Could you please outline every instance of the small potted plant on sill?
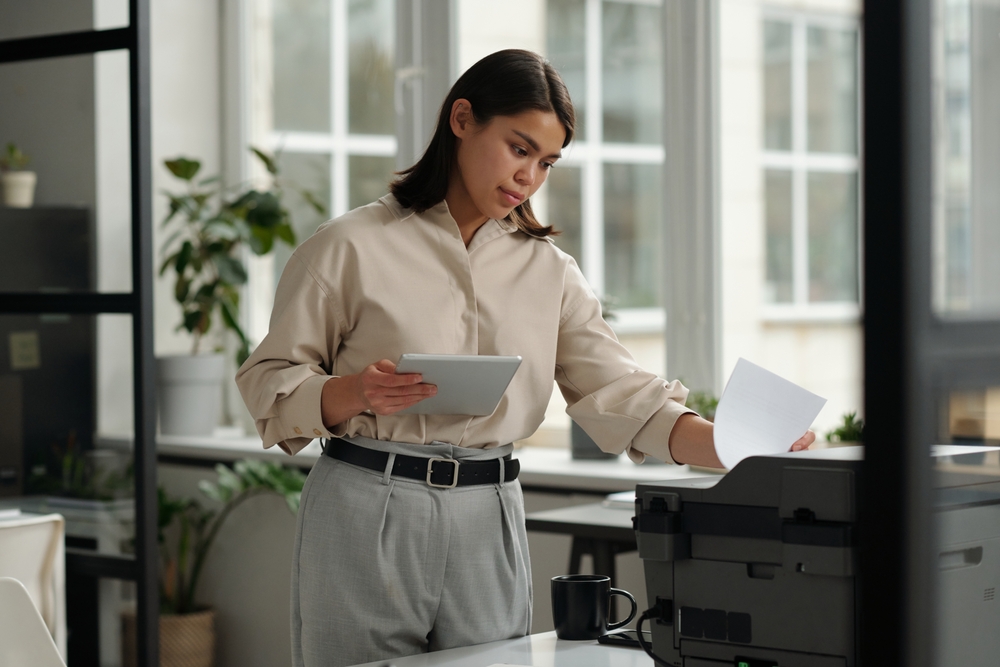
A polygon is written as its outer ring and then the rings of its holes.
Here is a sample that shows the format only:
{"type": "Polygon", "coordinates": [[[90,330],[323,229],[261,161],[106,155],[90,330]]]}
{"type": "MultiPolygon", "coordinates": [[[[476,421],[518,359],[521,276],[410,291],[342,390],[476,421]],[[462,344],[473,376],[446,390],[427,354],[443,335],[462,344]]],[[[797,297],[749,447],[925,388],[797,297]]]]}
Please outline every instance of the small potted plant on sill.
{"type": "Polygon", "coordinates": [[[268,189],[243,188],[231,194],[221,187],[218,175],[196,180],[202,163],[185,157],[164,161],[168,171],[187,185],[183,193],[165,193],[169,199],[169,211],[162,224],[170,232],[162,245],[163,260],[158,274],[173,273],[174,297],[181,311],[181,320],[176,329],[186,331],[193,337],[191,354],[158,357],[157,362],[161,433],[177,435],[210,435],[219,422],[221,389],[226,366],[219,345],[212,353],[200,354],[203,342],[217,320],[237,338],[236,364],[240,366],[249,354],[249,341],[240,323],[240,290],[247,280],[247,272],[242,258],[245,247],[258,256],[269,254],[278,241],[294,247],[296,241],[289,212],[283,202],[285,188],[294,188],[319,213],[325,213],[325,208],[311,192],[296,187],[280,179],[277,163],[273,157],[255,148],[250,149],[264,165],[271,179],[268,189]]]}
{"type": "Polygon", "coordinates": [[[18,208],[30,208],[33,204],[37,175],[31,171],[27,171],[26,167],[30,160],[14,143],[8,143],[6,149],[0,160],[0,184],[2,182],[3,202],[5,206],[18,208]]]}
{"type": "MultiPolygon", "coordinates": [[[[158,490],[158,539],[160,547],[160,667],[213,667],[215,647],[215,610],[198,602],[196,596],[201,573],[220,529],[232,512],[249,498],[266,493],[276,493],[283,496],[290,511],[297,513],[305,476],[300,470],[258,460],[237,461],[232,468],[220,464],[216,466],[217,479],[213,482],[204,479],[198,487],[205,496],[222,504],[218,510],[207,509],[195,498],[172,498],[161,486],[158,490]]],[[[127,612],[123,618],[123,657],[127,666],[134,667],[136,642],[136,621],[134,612],[127,612]]]]}
{"type": "Polygon", "coordinates": [[[843,415],[841,424],[826,433],[825,436],[829,446],[846,446],[863,444],[863,437],[864,423],[862,419],[858,418],[856,410],[843,415]]]}

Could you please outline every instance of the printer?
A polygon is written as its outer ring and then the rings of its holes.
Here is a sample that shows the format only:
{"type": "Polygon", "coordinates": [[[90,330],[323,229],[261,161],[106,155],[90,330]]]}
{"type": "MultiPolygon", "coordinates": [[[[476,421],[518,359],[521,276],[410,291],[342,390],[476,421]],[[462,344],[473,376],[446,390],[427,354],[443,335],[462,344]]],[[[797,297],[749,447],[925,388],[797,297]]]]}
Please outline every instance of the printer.
{"type": "MultiPolygon", "coordinates": [[[[745,458],[725,476],[675,480],[637,485],[634,525],[645,574],[648,601],[660,614],[650,627],[657,667],[853,667],[860,665],[858,638],[861,626],[857,569],[856,483],[864,452],[861,446],[745,458]]],[[[1000,646],[1000,600],[992,602],[1000,578],[1000,476],[946,473],[937,475],[934,504],[940,548],[937,615],[939,665],[995,665],[1000,646]]]]}

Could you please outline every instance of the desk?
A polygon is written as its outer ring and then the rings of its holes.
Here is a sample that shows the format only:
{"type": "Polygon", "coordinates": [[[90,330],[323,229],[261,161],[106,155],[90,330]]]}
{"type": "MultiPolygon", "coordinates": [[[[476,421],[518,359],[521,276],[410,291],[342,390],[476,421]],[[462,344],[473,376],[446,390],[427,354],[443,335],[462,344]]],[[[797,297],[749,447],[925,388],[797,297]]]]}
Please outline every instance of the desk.
{"type": "Polygon", "coordinates": [[[514,639],[411,656],[388,661],[384,660],[367,663],[355,667],[383,667],[387,665],[399,667],[485,667],[496,664],[525,665],[535,667],[652,667],[653,661],[640,649],[602,645],[595,641],[565,641],[557,639],[553,631],[514,639]]]}
{"type": "Polygon", "coordinates": [[[615,555],[638,549],[632,522],[634,509],[604,507],[601,502],[564,508],[530,513],[525,516],[527,530],[534,531],[568,534],[573,537],[568,573],[573,574],[579,573],[582,554],[592,555],[594,573],[610,576],[612,587],[616,586],[615,555]]]}

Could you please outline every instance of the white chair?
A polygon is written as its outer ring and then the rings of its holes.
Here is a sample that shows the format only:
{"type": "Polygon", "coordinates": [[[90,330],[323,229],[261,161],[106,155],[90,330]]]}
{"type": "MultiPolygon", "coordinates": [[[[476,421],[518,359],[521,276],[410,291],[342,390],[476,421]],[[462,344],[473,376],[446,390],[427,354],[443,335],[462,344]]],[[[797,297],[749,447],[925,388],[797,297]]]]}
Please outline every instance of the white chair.
{"type": "Polygon", "coordinates": [[[18,580],[11,578],[0,578],[0,665],[7,667],[66,667],[45,622],[33,602],[27,590],[18,580]]]}
{"type": "MultiPolygon", "coordinates": [[[[57,514],[41,515],[26,515],[0,520],[0,577],[9,577],[21,582],[36,610],[35,615],[39,613],[61,656],[66,657],[66,636],[64,521],[62,516],[57,514]]],[[[0,660],[0,665],[15,664],[0,660]]],[[[6,622],[0,628],[6,632],[6,622]]],[[[7,643],[0,640],[0,648],[7,643]]]]}

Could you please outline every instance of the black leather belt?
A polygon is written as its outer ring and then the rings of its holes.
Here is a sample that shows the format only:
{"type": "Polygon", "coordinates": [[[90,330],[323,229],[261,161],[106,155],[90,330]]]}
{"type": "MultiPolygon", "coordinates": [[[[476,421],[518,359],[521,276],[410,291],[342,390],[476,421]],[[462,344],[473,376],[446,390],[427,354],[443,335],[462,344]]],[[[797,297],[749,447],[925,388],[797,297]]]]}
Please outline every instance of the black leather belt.
{"type": "MultiPolygon", "coordinates": [[[[500,479],[500,464],[498,459],[483,461],[462,461],[438,457],[419,457],[396,454],[391,473],[392,475],[425,481],[430,486],[440,488],[453,488],[457,486],[498,483],[500,479]]],[[[326,455],[350,464],[381,472],[385,470],[389,453],[362,447],[341,439],[334,438],[327,441],[324,451],[326,455]]],[[[504,482],[510,482],[517,478],[520,466],[519,461],[508,455],[504,457],[504,482]]]]}

